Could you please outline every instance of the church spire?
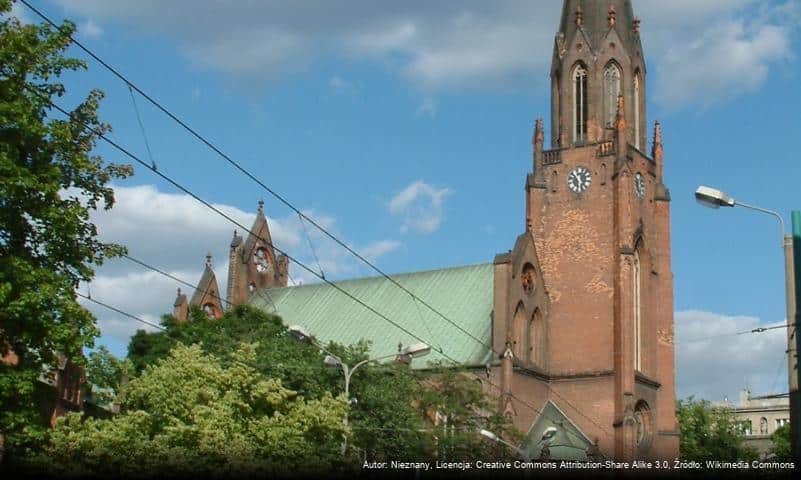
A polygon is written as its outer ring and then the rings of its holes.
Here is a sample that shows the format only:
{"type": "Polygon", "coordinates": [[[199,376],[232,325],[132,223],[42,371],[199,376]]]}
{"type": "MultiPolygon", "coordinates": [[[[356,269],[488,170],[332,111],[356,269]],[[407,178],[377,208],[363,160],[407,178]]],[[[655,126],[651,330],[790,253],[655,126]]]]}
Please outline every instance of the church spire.
{"type": "Polygon", "coordinates": [[[638,149],[645,143],[645,64],[639,32],[640,24],[634,15],[631,0],[564,0],[560,28],[556,35],[552,67],[551,139],[553,147],[563,148],[613,140],[616,130],[617,98],[620,93],[624,96],[624,115],[628,130],[624,136],[638,149]]]}
{"type": "Polygon", "coordinates": [[[568,41],[573,37],[578,29],[582,29],[589,37],[593,50],[599,50],[600,42],[610,29],[615,29],[623,42],[623,47],[633,52],[635,21],[631,0],[564,0],[560,25],[560,32],[564,33],[568,41]]]}

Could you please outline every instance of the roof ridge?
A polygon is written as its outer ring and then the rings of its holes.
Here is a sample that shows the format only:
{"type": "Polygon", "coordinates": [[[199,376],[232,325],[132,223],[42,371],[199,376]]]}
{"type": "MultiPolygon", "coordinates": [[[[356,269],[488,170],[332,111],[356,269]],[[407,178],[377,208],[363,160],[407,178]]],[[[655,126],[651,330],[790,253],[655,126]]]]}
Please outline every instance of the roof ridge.
{"type": "MultiPolygon", "coordinates": [[[[434,268],[426,270],[406,272],[388,274],[390,278],[397,280],[401,277],[406,277],[414,275],[428,274],[436,272],[451,271],[455,270],[489,266],[493,266],[493,262],[484,262],[479,263],[440,268],[434,268]]],[[[367,281],[379,279],[385,279],[383,275],[374,275],[371,276],[351,278],[339,280],[331,280],[331,282],[338,285],[356,282],[367,281]]],[[[291,286],[270,288],[265,290],[276,291],[286,289],[292,289],[316,286],[324,286],[328,284],[322,281],[311,283],[291,286]]]]}

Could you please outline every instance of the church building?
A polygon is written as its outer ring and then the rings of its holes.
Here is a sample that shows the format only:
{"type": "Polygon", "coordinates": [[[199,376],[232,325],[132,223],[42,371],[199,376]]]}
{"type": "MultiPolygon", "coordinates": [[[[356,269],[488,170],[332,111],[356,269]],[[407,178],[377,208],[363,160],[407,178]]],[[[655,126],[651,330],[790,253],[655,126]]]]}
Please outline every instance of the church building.
{"type": "MultiPolygon", "coordinates": [[[[670,251],[670,195],[663,178],[663,147],[659,122],[650,129],[646,116],[646,69],[639,24],[630,0],[564,0],[552,61],[549,148],[542,118],[535,121],[531,171],[524,180],[525,216],[511,250],[483,264],[393,275],[393,279],[431,306],[426,306],[383,276],[337,281],[337,285],[432,345],[432,354],[411,366],[424,369],[426,360],[452,360],[481,374],[485,388],[498,399],[497,406],[526,436],[521,448],[533,458],[673,459],[678,457],[679,433],[675,412],[673,285],[670,251]]],[[[282,317],[286,325],[299,325],[321,340],[350,344],[364,338],[372,341],[371,355],[387,355],[417,340],[326,283],[287,286],[288,261],[273,249],[262,203],[248,238],[233,235],[225,303],[232,305],[247,303],[282,317]]],[[[191,304],[218,318],[225,309],[209,257],[198,289],[189,301],[179,290],[174,316],[185,321],[191,304]]]]}

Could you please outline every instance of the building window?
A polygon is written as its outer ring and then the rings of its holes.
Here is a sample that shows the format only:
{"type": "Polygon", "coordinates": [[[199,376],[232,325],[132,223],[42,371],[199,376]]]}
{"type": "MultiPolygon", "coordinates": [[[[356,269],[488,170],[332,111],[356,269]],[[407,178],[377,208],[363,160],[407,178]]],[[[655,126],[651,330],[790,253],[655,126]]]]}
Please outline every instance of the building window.
{"type": "Polygon", "coordinates": [[[203,310],[206,314],[208,316],[211,318],[216,318],[216,314],[214,305],[210,303],[206,303],[203,307],[203,310]]]}
{"type": "Polygon", "coordinates": [[[526,263],[521,273],[521,280],[522,288],[525,293],[529,295],[533,294],[533,293],[536,288],[536,272],[534,267],[530,263],[526,263]]]}
{"type": "Polygon", "coordinates": [[[532,316],[529,328],[529,363],[542,367],[543,367],[544,359],[544,328],[542,315],[539,309],[536,309],[532,316]]]}
{"type": "Polygon", "coordinates": [[[516,360],[521,361],[526,358],[527,349],[525,345],[527,335],[525,331],[526,325],[526,317],[523,304],[521,301],[516,309],[514,317],[512,343],[513,341],[513,353],[516,360]]]}
{"type": "Polygon", "coordinates": [[[620,93],[620,82],[621,76],[619,68],[614,64],[609,64],[604,71],[604,85],[606,121],[606,127],[610,128],[614,127],[617,108],[617,100],[620,93]]]}
{"type": "Polygon", "coordinates": [[[573,131],[574,143],[582,142],[586,140],[587,126],[587,72],[583,65],[579,65],[574,69],[573,80],[573,95],[574,99],[573,120],[573,131]]]}
{"type": "Polygon", "coordinates": [[[781,418],[783,419],[776,419],[776,428],[779,428],[789,423],[789,419],[785,418],[781,418]]]}
{"type": "Polygon", "coordinates": [[[633,83],[634,89],[634,144],[637,149],[640,149],[640,111],[641,107],[640,102],[641,102],[640,95],[640,74],[638,70],[635,74],[633,83]]]}
{"type": "Polygon", "coordinates": [[[760,420],[760,425],[759,434],[764,435],[768,434],[768,420],[764,417],[763,416],[760,420]]]}
{"type": "Polygon", "coordinates": [[[634,253],[633,289],[633,303],[634,325],[634,356],[635,370],[642,371],[642,336],[641,291],[641,268],[639,250],[639,246],[634,253]]]}

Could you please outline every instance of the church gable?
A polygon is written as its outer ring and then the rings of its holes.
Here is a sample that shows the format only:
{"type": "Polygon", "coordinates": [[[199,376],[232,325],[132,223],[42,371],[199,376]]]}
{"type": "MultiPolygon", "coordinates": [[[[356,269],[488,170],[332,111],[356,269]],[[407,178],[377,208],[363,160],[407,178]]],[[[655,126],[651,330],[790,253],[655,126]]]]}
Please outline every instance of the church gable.
{"type": "Polygon", "coordinates": [[[219,318],[223,315],[223,310],[220,299],[220,291],[211,264],[211,254],[207,255],[206,267],[196,290],[190,301],[190,305],[199,307],[207,313],[211,318],[219,318]]]}
{"type": "Polygon", "coordinates": [[[588,461],[587,451],[591,451],[594,444],[580,428],[551,400],[547,400],[528,431],[520,448],[526,453],[528,458],[537,459],[588,461]]]}
{"type": "Polygon", "coordinates": [[[500,285],[506,285],[504,305],[496,305],[496,311],[501,310],[505,312],[505,318],[500,319],[502,325],[496,325],[496,332],[500,328],[500,333],[511,350],[516,365],[539,369],[543,371],[547,369],[548,359],[548,332],[547,323],[549,304],[535,244],[531,233],[527,232],[519,236],[512,251],[507,256],[507,267],[504,274],[496,270],[496,275],[501,274],[507,277],[500,285]]]}

